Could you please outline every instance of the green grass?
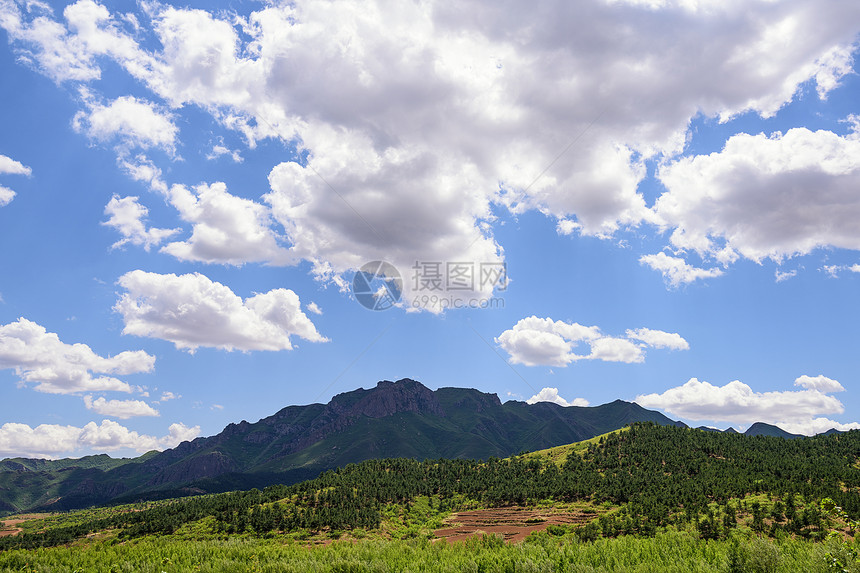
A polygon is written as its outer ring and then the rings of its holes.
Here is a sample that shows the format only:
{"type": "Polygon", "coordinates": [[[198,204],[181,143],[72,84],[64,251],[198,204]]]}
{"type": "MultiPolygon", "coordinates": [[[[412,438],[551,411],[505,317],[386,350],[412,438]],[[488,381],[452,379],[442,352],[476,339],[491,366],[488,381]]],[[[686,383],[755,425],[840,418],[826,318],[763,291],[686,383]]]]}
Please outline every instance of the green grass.
{"type": "Polygon", "coordinates": [[[560,467],[564,464],[569,454],[573,452],[583,455],[590,445],[594,444],[598,444],[601,439],[607,436],[628,430],[627,427],[602,434],[586,440],[528,453],[524,457],[528,459],[548,459],[560,467]]]}
{"type": "MultiPolygon", "coordinates": [[[[829,571],[826,554],[829,548],[821,544],[789,540],[780,543],[756,538],[743,538],[716,542],[699,540],[694,536],[682,532],[661,534],[647,539],[629,537],[586,543],[537,535],[521,545],[505,545],[497,538],[489,536],[460,544],[432,543],[424,540],[335,542],[327,546],[308,547],[307,543],[287,541],[283,538],[267,539],[232,538],[227,540],[181,541],[167,537],[147,539],[120,544],[112,542],[90,541],[74,546],[31,551],[11,551],[0,554],[0,571],[15,571],[63,573],[81,572],[106,573],[118,572],[167,573],[192,571],[227,573],[233,572],[298,573],[335,572],[382,572],[421,571],[426,573],[469,572],[658,572],[675,573],[720,572],[744,571],[755,573],[809,572],[816,573],[829,571]]],[[[857,571],[857,565],[852,561],[846,570],[857,571]]]]}

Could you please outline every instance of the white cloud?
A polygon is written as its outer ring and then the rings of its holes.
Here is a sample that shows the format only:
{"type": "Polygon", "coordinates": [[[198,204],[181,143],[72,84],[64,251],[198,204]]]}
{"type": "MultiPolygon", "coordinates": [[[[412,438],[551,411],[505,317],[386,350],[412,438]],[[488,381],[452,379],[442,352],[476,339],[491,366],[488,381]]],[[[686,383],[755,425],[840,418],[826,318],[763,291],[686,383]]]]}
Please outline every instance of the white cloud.
{"type": "Polygon", "coordinates": [[[313,342],[323,342],[328,340],[320,335],[311,321],[301,310],[299,298],[292,290],[276,289],[243,300],[228,287],[198,273],[177,276],[173,274],[164,275],[137,270],[124,274],[118,282],[126,291],[113,308],[123,316],[125,334],[163,339],[172,342],[177,348],[193,351],[202,346],[231,350],[283,350],[292,348],[290,336],[297,336],[313,342]]]}
{"type": "Polygon", "coordinates": [[[71,345],[63,343],[56,334],[47,332],[45,328],[24,318],[20,318],[15,322],[0,326],[0,369],[13,369],[22,382],[36,384],[35,390],[48,393],[65,394],[80,392],[111,391],[132,392],[131,386],[113,376],[96,376],[100,374],[123,375],[152,372],[156,358],[142,351],[128,351],[106,358],[96,355],[89,346],[80,343],[71,345]]]}
{"type": "Polygon", "coordinates": [[[7,1],[0,3],[0,27],[5,29],[18,52],[19,59],[39,69],[56,82],[88,82],[101,78],[101,69],[97,60],[101,56],[107,56],[118,62],[132,75],[139,79],[154,76],[158,65],[158,60],[137,45],[132,36],[139,31],[136,18],[123,15],[118,19],[114,18],[105,7],[91,0],[79,0],[63,9],[65,25],[53,18],[53,10],[45,3],[32,0],[23,3],[7,1]]]}
{"type": "Polygon", "coordinates": [[[322,309],[314,302],[312,301],[306,305],[306,307],[308,311],[318,315],[322,315],[323,313],[322,309]]]}
{"type": "Polygon", "coordinates": [[[147,229],[145,221],[148,215],[148,209],[139,203],[139,198],[134,196],[121,198],[115,194],[105,208],[105,213],[110,218],[101,224],[115,228],[124,237],[112,245],[115,249],[129,243],[143,247],[147,252],[153,246],[157,246],[164,240],[178,233],[180,229],[164,229],[151,227],[147,229]]]}
{"type": "Polygon", "coordinates": [[[69,80],[85,81],[99,78],[100,72],[83,41],[74,34],[69,32],[64,25],[52,19],[52,11],[47,5],[37,2],[30,2],[23,5],[23,12],[17,2],[5,1],[0,4],[0,27],[5,29],[10,39],[17,41],[22,59],[38,67],[48,76],[58,82],[69,80]]]}
{"type": "Polygon", "coordinates": [[[564,235],[570,235],[581,228],[581,225],[572,220],[566,219],[562,219],[557,222],[557,233],[564,235]]]}
{"type": "Polygon", "coordinates": [[[13,200],[16,195],[16,193],[10,189],[0,185],[0,207],[6,206],[13,200]]]}
{"type": "Polygon", "coordinates": [[[819,270],[823,271],[829,278],[839,278],[840,273],[844,271],[848,271],[854,273],[860,273],[860,264],[855,264],[851,265],[823,265],[819,270]]]}
{"type": "Polygon", "coordinates": [[[770,258],[778,262],[792,256],[806,254],[819,247],[827,246],[860,250],[860,233],[855,223],[860,215],[860,199],[855,192],[860,182],[860,138],[855,135],[841,136],[831,132],[797,128],[771,136],[740,134],[731,137],[721,152],[703,156],[682,158],[660,169],[659,177],[668,190],[656,201],[655,210],[666,227],[673,228],[671,241],[676,247],[695,250],[704,256],[712,255],[718,250],[727,248],[753,261],[770,258]]]}
{"type": "MultiPolygon", "coordinates": [[[[326,130],[314,137],[317,146],[326,151],[316,153],[305,167],[292,163],[280,163],[268,176],[272,190],[264,199],[271,205],[274,218],[284,227],[294,258],[312,261],[315,275],[323,280],[330,280],[372,260],[385,260],[398,268],[403,279],[403,297],[409,304],[425,293],[416,283],[412,269],[416,262],[441,262],[443,270],[448,262],[467,262],[478,268],[481,263],[499,263],[503,260],[499,245],[481,229],[480,222],[491,218],[489,199],[479,189],[491,183],[477,172],[474,165],[451,157],[440,159],[420,148],[375,152],[372,140],[365,135],[326,130]]],[[[493,292],[494,284],[482,284],[476,280],[470,290],[456,293],[463,298],[483,298],[493,292]]]]}
{"type": "Polygon", "coordinates": [[[89,137],[101,141],[119,140],[121,144],[130,148],[135,147],[145,149],[159,147],[171,153],[175,151],[175,141],[179,130],[173,123],[170,115],[150,102],[130,96],[121,96],[105,106],[87,97],[88,112],[78,112],[74,119],[74,125],[77,130],[86,133],[89,137]]]}
{"type": "Polygon", "coordinates": [[[607,336],[602,338],[597,339],[591,342],[591,353],[584,358],[591,359],[596,359],[609,362],[640,363],[644,362],[645,354],[642,348],[633,342],[625,339],[607,336]]]}
{"type": "Polygon", "coordinates": [[[825,265],[819,270],[823,270],[829,278],[838,278],[840,271],[844,270],[844,266],[840,265],[825,265]]]}
{"type": "Polygon", "coordinates": [[[540,402],[549,402],[557,404],[564,407],[571,406],[577,406],[584,407],[589,406],[589,401],[582,398],[576,398],[572,401],[568,401],[561,397],[557,388],[545,387],[541,391],[534,395],[526,401],[529,404],[534,404],[540,402]]]}
{"type": "Polygon", "coordinates": [[[597,327],[587,327],[574,323],[566,323],[562,321],[554,321],[550,318],[540,318],[533,316],[521,320],[512,328],[501,333],[495,340],[511,357],[512,362],[532,366],[540,365],[565,366],[575,360],[585,357],[572,351],[575,345],[599,339],[601,335],[597,327]]]}
{"type": "Polygon", "coordinates": [[[100,425],[90,422],[83,427],[43,424],[33,427],[19,423],[6,423],[0,426],[0,456],[16,456],[38,458],[53,458],[91,452],[108,452],[123,449],[131,449],[141,453],[152,450],[161,450],[174,447],[183,441],[192,440],[200,434],[199,425],[190,428],[181,423],[170,424],[167,435],[160,438],[136,432],[110,420],[103,420],[100,425]]]}
{"type": "MultiPolygon", "coordinates": [[[[30,168],[15,160],[7,156],[0,154],[0,174],[16,174],[29,176],[33,172],[30,168]]],[[[7,205],[13,200],[16,195],[14,191],[4,186],[0,185],[0,207],[7,205]]]]}
{"type": "Polygon", "coordinates": [[[164,402],[175,399],[178,399],[182,397],[181,395],[177,395],[172,392],[168,391],[164,391],[166,392],[163,392],[159,400],[159,402],[164,402]]]}
{"type": "Polygon", "coordinates": [[[192,236],[186,241],[169,243],[161,251],[184,261],[241,265],[247,262],[264,262],[272,264],[288,264],[296,261],[292,255],[278,244],[278,238],[270,228],[270,214],[267,208],[255,202],[228,193],[225,183],[218,182],[211,185],[202,184],[195,187],[193,192],[180,185],[175,185],[170,189],[169,200],[184,220],[193,224],[192,236]]]}
{"type": "MultiPolygon", "coordinates": [[[[507,205],[514,213],[536,208],[559,221],[559,231],[606,237],[620,227],[661,219],[669,229],[683,228],[700,248],[709,249],[699,236],[732,239],[721,220],[714,229],[698,228],[693,206],[680,213],[666,207],[652,212],[636,188],[645,175],[644,160],[662,152],[670,156],[682,150],[690,119],[699,114],[727,119],[748,110],[768,117],[792,99],[804,82],[813,82],[822,98],[850,72],[860,6],[840,0],[699,4],[687,2],[552,2],[544,10],[469,2],[454,8],[443,3],[408,3],[396,7],[346,0],[323,3],[304,0],[282,5],[267,4],[245,17],[145,2],[146,19],[125,18],[90,0],[80,0],[64,10],[65,26],[47,10],[29,10],[7,1],[0,5],[0,22],[19,53],[56,80],[92,81],[98,77],[101,58],[113,60],[175,110],[191,104],[211,114],[222,126],[242,133],[251,147],[267,136],[297,143],[306,162],[286,162],[272,169],[267,199],[275,218],[284,228],[294,260],[308,260],[319,278],[336,282],[368,260],[388,260],[403,271],[417,261],[501,261],[504,253],[489,229],[493,205],[507,205]],[[158,47],[142,50],[133,38],[152,34],[158,47]]],[[[142,109],[128,125],[109,113],[96,132],[124,132],[136,145],[172,147],[167,116],[151,108],[165,122],[144,121],[142,109]]],[[[682,268],[666,275],[680,284],[722,271],[682,268]]],[[[407,280],[406,301],[417,297],[407,280]]],[[[832,240],[827,230],[815,239],[832,240]]],[[[735,256],[730,248],[719,262],[735,256]]],[[[475,291],[485,297],[491,287],[475,291]]]]}
{"type": "Polygon", "coordinates": [[[644,255],[640,257],[639,262],[648,266],[653,269],[661,272],[667,285],[676,288],[682,285],[691,283],[699,279],[711,278],[721,276],[724,272],[718,268],[712,268],[706,269],[695,267],[687,263],[684,259],[677,257],[673,257],[661,252],[656,254],[644,255]]]}
{"type": "Polygon", "coordinates": [[[224,155],[229,155],[235,163],[243,163],[243,158],[239,150],[231,149],[225,146],[222,137],[218,144],[214,145],[211,151],[206,157],[210,160],[214,160],[219,158],[224,155]]]}
{"type": "Polygon", "coordinates": [[[565,366],[574,361],[586,359],[611,362],[640,363],[644,361],[646,347],[681,349],[689,349],[688,343],[678,334],[644,328],[627,331],[625,338],[604,335],[597,326],[588,326],[532,316],[520,320],[514,327],[503,332],[495,340],[511,357],[511,362],[532,366],[565,366]],[[577,351],[581,346],[588,346],[590,351],[586,354],[577,351]]]}
{"type": "Polygon", "coordinates": [[[809,390],[815,390],[824,393],[832,393],[845,391],[845,388],[837,381],[821,375],[813,377],[806,375],[802,375],[795,380],[794,385],[802,387],[809,390]]]}
{"type": "MultiPolygon", "coordinates": [[[[800,376],[794,384],[806,389],[795,391],[754,392],[748,385],[736,380],[721,387],[693,378],[682,386],[671,388],[660,394],[655,393],[637,396],[635,401],[646,408],[659,408],[673,415],[697,421],[727,422],[746,425],[759,421],[774,424],[789,432],[801,429],[807,434],[829,422],[819,416],[826,414],[840,414],[844,412],[843,404],[829,393],[845,390],[837,381],[821,376],[816,377],[800,376]]],[[[817,431],[823,431],[830,428],[824,428],[817,431]]]]}
{"type": "Polygon", "coordinates": [[[15,174],[28,176],[32,174],[32,169],[7,156],[0,154],[0,174],[15,174]]]}
{"type": "Polygon", "coordinates": [[[180,422],[170,425],[168,429],[168,434],[158,440],[160,448],[156,447],[151,449],[156,449],[173,448],[185,441],[190,441],[196,438],[200,433],[200,426],[189,427],[180,422]]]}
{"type": "Polygon", "coordinates": [[[798,272],[796,269],[789,271],[781,272],[778,268],[775,272],[775,281],[778,283],[783,282],[787,280],[796,276],[798,272]]]}
{"type": "Polygon", "coordinates": [[[632,330],[627,330],[626,334],[629,339],[638,340],[647,345],[656,348],[668,348],[674,350],[689,350],[689,343],[677,333],[671,333],[659,330],[643,328],[632,330]]]}
{"type": "Polygon", "coordinates": [[[162,178],[162,171],[147,157],[143,154],[139,154],[132,158],[125,156],[119,157],[119,163],[122,169],[126,171],[134,180],[146,183],[152,190],[164,195],[168,195],[168,186],[162,178]]]}
{"type": "Polygon", "coordinates": [[[123,419],[139,416],[159,416],[159,412],[143,401],[135,400],[106,400],[103,396],[93,400],[92,396],[88,395],[84,397],[84,402],[87,409],[92,410],[98,414],[123,419]]]}
{"type": "Polygon", "coordinates": [[[792,433],[810,436],[826,432],[832,429],[840,431],[847,431],[860,429],[860,423],[855,422],[847,423],[842,423],[823,417],[820,417],[809,420],[797,421],[783,421],[779,422],[778,426],[785,431],[792,433]]]}

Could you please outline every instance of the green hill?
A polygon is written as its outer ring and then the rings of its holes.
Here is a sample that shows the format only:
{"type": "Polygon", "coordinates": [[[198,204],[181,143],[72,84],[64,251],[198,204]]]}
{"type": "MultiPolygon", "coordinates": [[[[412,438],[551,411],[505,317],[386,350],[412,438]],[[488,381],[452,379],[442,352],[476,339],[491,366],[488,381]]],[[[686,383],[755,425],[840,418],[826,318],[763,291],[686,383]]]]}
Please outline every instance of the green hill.
{"type": "Polygon", "coordinates": [[[0,464],[0,511],[66,510],[111,502],[115,503],[263,487],[278,483],[290,484],[315,477],[326,470],[375,458],[450,459],[506,457],[524,450],[536,450],[590,438],[634,422],[649,421],[661,424],[677,424],[664,415],[621,400],[595,407],[563,407],[549,403],[501,402],[497,396],[472,389],[441,388],[433,392],[414,380],[404,379],[396,382],[382,381],[370,390],[360,389],[335,396],[329,403],[287,407],[259,422],[231,424],[215,436],[184,442],[175,448],[129,460],[113,460],[106,456],[93,456],[79,460],[6,460],[0,464]]]}
{"type": "Polygon", "coordinates": [[[38,547],[67,543],[96,532],[127,539],[153,534],[166,535],[194,532],[194,537],[242,534],[254,536],[287,535],[299,540],[316,535],[340,536],[344,532],[392,531],[391,520],[399,521],[402,535],[409,536],[409,519],[444,515],[466,508],[488,508],[521,505],[576,511],[593,517],[570,527],[556,527],[551,535],[573,535],[584,540],[632,535],[650,537],[666,529],[694,532],[702,539],[729,539],[735,530],[776,537],[824,539],[832,529],[848,533],[848,520],[860,518],[860,431],[798,439],[718,433],[647,423],[567,446],[503,459],[473,460],[445,460],[383,459],[351,464],[302,483],[138,505],[70,514],[32,525],[26,534],[0,539],[0,549],[38,547]],[[830,512],[826,500],[833,499],[840,512],[830,512]]]}

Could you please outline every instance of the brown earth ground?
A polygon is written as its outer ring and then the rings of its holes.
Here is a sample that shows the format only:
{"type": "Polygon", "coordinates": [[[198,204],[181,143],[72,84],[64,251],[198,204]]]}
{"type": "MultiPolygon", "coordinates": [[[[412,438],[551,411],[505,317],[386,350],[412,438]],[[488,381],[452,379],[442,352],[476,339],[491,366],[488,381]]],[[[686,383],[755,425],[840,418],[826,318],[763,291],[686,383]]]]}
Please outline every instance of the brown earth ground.
{"type": "Polygon", "coordinates": [[[50,514],[30,514],[20,515],[10,518],[0,520],[0,537],[10,536],[18,533],[23,530],[17,526],[29,520],[44,518],[50,514]]]}
{"type": "Polygon", "coordinates": [[[594,513],[586,513],[576,510],[562,511],[554,509],[516,507],[512,507],[465,511],[453,514],[445,520],[447,527],[435,531],[436,537],[451,542],[463,541],[471,537],[486,534],[502,536],[506,542],[515,543],[521,542],[532,532],[544,530],[550,525],[577,525],[586,523],[596,517],[594,513]]]}

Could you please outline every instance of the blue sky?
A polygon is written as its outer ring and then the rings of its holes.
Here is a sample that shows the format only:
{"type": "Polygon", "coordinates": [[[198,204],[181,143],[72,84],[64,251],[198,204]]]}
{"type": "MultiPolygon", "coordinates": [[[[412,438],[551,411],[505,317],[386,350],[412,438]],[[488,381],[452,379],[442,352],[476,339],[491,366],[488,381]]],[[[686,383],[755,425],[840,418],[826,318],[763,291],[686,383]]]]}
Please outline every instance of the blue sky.
{"type": "Polygon", "coordinates": [[[429,386],[472,387],[510,399],[598,405],[620,397],[692,424],[742,428],[761,420],[801,433],[858,428],[857,327],[860,317],[860,112],[857,58],[860,6],[842,2],[692,2],[597,1],[532,5],[353,2],[76,3],[0,0],[0,428],[0,456],[64,457],[104,452],[123,457],[218,432],[229,422],[260,419],[287,405],[327,401],[338,393],[408,376],[429,386]],[[395,308],[366,310],[350,292],[355,271],[371,261],[388,261],[400,274],[403,288],[395,308]]]}

